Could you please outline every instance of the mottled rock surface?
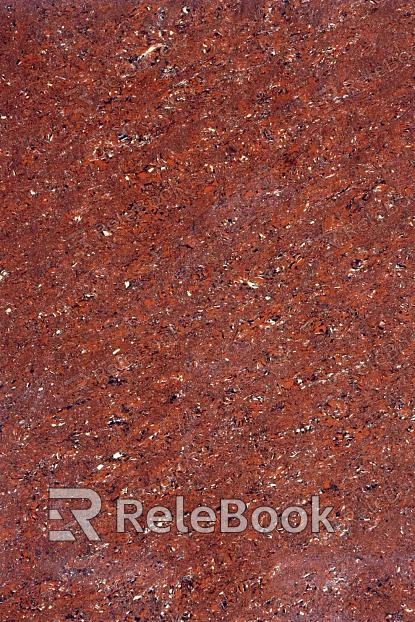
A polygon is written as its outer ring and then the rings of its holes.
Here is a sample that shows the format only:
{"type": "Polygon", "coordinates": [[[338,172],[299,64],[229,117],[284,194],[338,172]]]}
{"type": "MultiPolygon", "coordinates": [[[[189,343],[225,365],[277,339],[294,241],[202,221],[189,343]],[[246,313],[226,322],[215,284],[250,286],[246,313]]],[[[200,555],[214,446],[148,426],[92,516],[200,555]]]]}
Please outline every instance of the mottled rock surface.
{"type": "Polygon", "coordinates": [[[414,4],[411,0],[160,1],[2,0],[0,8],[0,107],[1,223],[0,312],[3,342],[1,353],[0,621],[91,622],[218,621],[241,622],[410,622],[415,617],[414,472],[414,132],[414,4]],[[218,509],[222,497],[238,497],[253,505],[301,505],[309,512],[311,494],[320,494],[322,505],[333,505],[335,532],[287,534],[279,529],[266,536],[251,529],[242,534],[114,533],[114,501],[121,495],[174,508],[175,495],[184,495],[188,509],[204,503],[218,509]],[[103,512],[93,521],[102,542],[88,542],[66,510],[65,520],[78,535],[75,544],[48,541],[48,487],[93,487],[103,498],[103,512]]]}

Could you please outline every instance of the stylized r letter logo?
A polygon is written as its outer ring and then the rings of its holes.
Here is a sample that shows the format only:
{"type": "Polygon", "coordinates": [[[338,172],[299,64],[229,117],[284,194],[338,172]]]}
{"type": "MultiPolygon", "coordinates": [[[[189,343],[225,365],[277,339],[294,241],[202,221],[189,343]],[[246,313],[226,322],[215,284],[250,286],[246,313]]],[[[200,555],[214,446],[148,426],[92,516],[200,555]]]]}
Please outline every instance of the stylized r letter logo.
{"type": "MultiPolygon", "coordinates": [[[[90,519],[94,518],[100,512],[101,506],[101,500],[99,496],[95,491],[85,488],[51,488],[49,491],[49,499],[88,499],[91,504],[89,508],[85,509],[71,509],[72,514],[89,541],[100,541],[100,537],[90,523],[90,519]]],[[[75,535],[69,530],[49,530],[49,541],[67,541],[65,542],[75,541],[75,535]]],[[[58,509],[49,509],[49,520],[64,520],[58,509]]]]}

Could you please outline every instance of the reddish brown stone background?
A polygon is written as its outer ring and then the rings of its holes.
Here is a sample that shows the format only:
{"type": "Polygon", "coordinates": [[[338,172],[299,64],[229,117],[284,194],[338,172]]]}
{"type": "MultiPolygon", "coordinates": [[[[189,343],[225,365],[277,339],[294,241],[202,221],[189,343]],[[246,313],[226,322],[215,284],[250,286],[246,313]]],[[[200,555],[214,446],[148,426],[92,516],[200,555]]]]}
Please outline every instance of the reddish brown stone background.
{"type": "Polygon", "coordinates": [[[164,1],[9,0],[0,6],[1,227],[0,304],[3,344],[1,352],[1,477],[0,621],[112,621],[353,622],[410,621],[415,619],[414,470],[414,132],[414,3],[407,0],[164,1]],[[322,503],[335,506],[335,533],[220,535],[114,535],[114,504],[121,491],[146,503],[173,505],[174,495],[185,494],[190,508],[205,502],[217,507],[222,496],[238,496],[257,505],[303,504],[308,511],[310,494],[321,492],[322,503]],[[48,486],[90,486],[103,495],[105,510],[94,522],[103,542],[89,544],[81,533],[74,545],[48,543],[48,486]]]}

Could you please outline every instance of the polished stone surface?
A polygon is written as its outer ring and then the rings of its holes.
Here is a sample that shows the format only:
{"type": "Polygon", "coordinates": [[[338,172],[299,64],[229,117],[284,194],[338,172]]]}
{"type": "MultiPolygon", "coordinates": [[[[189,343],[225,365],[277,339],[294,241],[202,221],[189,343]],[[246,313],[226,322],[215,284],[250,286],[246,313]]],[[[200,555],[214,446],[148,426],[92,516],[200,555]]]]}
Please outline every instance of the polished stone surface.
{"type": "MultiPolygon", "coordinates": [[[[207,1],[11,0],[0,5],[0,118],[1,210],[0,312],[3,341],[1,354],[0,615],[1,621],[90,622],[218,621],[245,622],[408,622],[415,619],[414,474],[414,141],[414,4],[409,0],[281,0],[207,1]],[[302,533],[184,534],[114,534],[114,503],[119,495],[173,508],[175,495],[185,495],[188,508],[204,503],[218,509],[222,497],[238,497],[253,505],[301,505],[309,512],[312,493],[334,508],[335,533],[302,533]],[[93,522],[103,541],[90,543],[80,532],[75,543],[48,542],[48,487],[91,487],[103,497],[103,511],[93,522]]],[[[67,511],[66,524],[76,527],[67,511]]]]}

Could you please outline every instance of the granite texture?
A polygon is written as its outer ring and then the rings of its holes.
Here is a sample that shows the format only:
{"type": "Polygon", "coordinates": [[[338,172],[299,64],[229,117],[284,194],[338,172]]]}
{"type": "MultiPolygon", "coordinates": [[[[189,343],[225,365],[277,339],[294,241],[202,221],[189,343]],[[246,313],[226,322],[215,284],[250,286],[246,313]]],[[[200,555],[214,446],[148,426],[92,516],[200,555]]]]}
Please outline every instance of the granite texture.
{"type": "Polygon", "coordinates": [[[2,0],[0,7],[1,241],[0,304],[3,344],[1,352],[0,621],[91,622],[218,621],[243,622],[408,622],[415,619],[414,472],[414,138],[414,3],[408,0],[160,1],[2,0]],[[114,502],[120,494],[171,507],[174,496],[183,494],[189,507],[206,503],[216,508],[221,497],[238,497],[259,505],[308,505],[314,492],[335,509],[335,533],[265,534],[114,534],[114,502]],[[94,521],[102,542],[50,543],[48,537],[48,486],[91,487],[102,495],[104,512],[94,521]]]}

